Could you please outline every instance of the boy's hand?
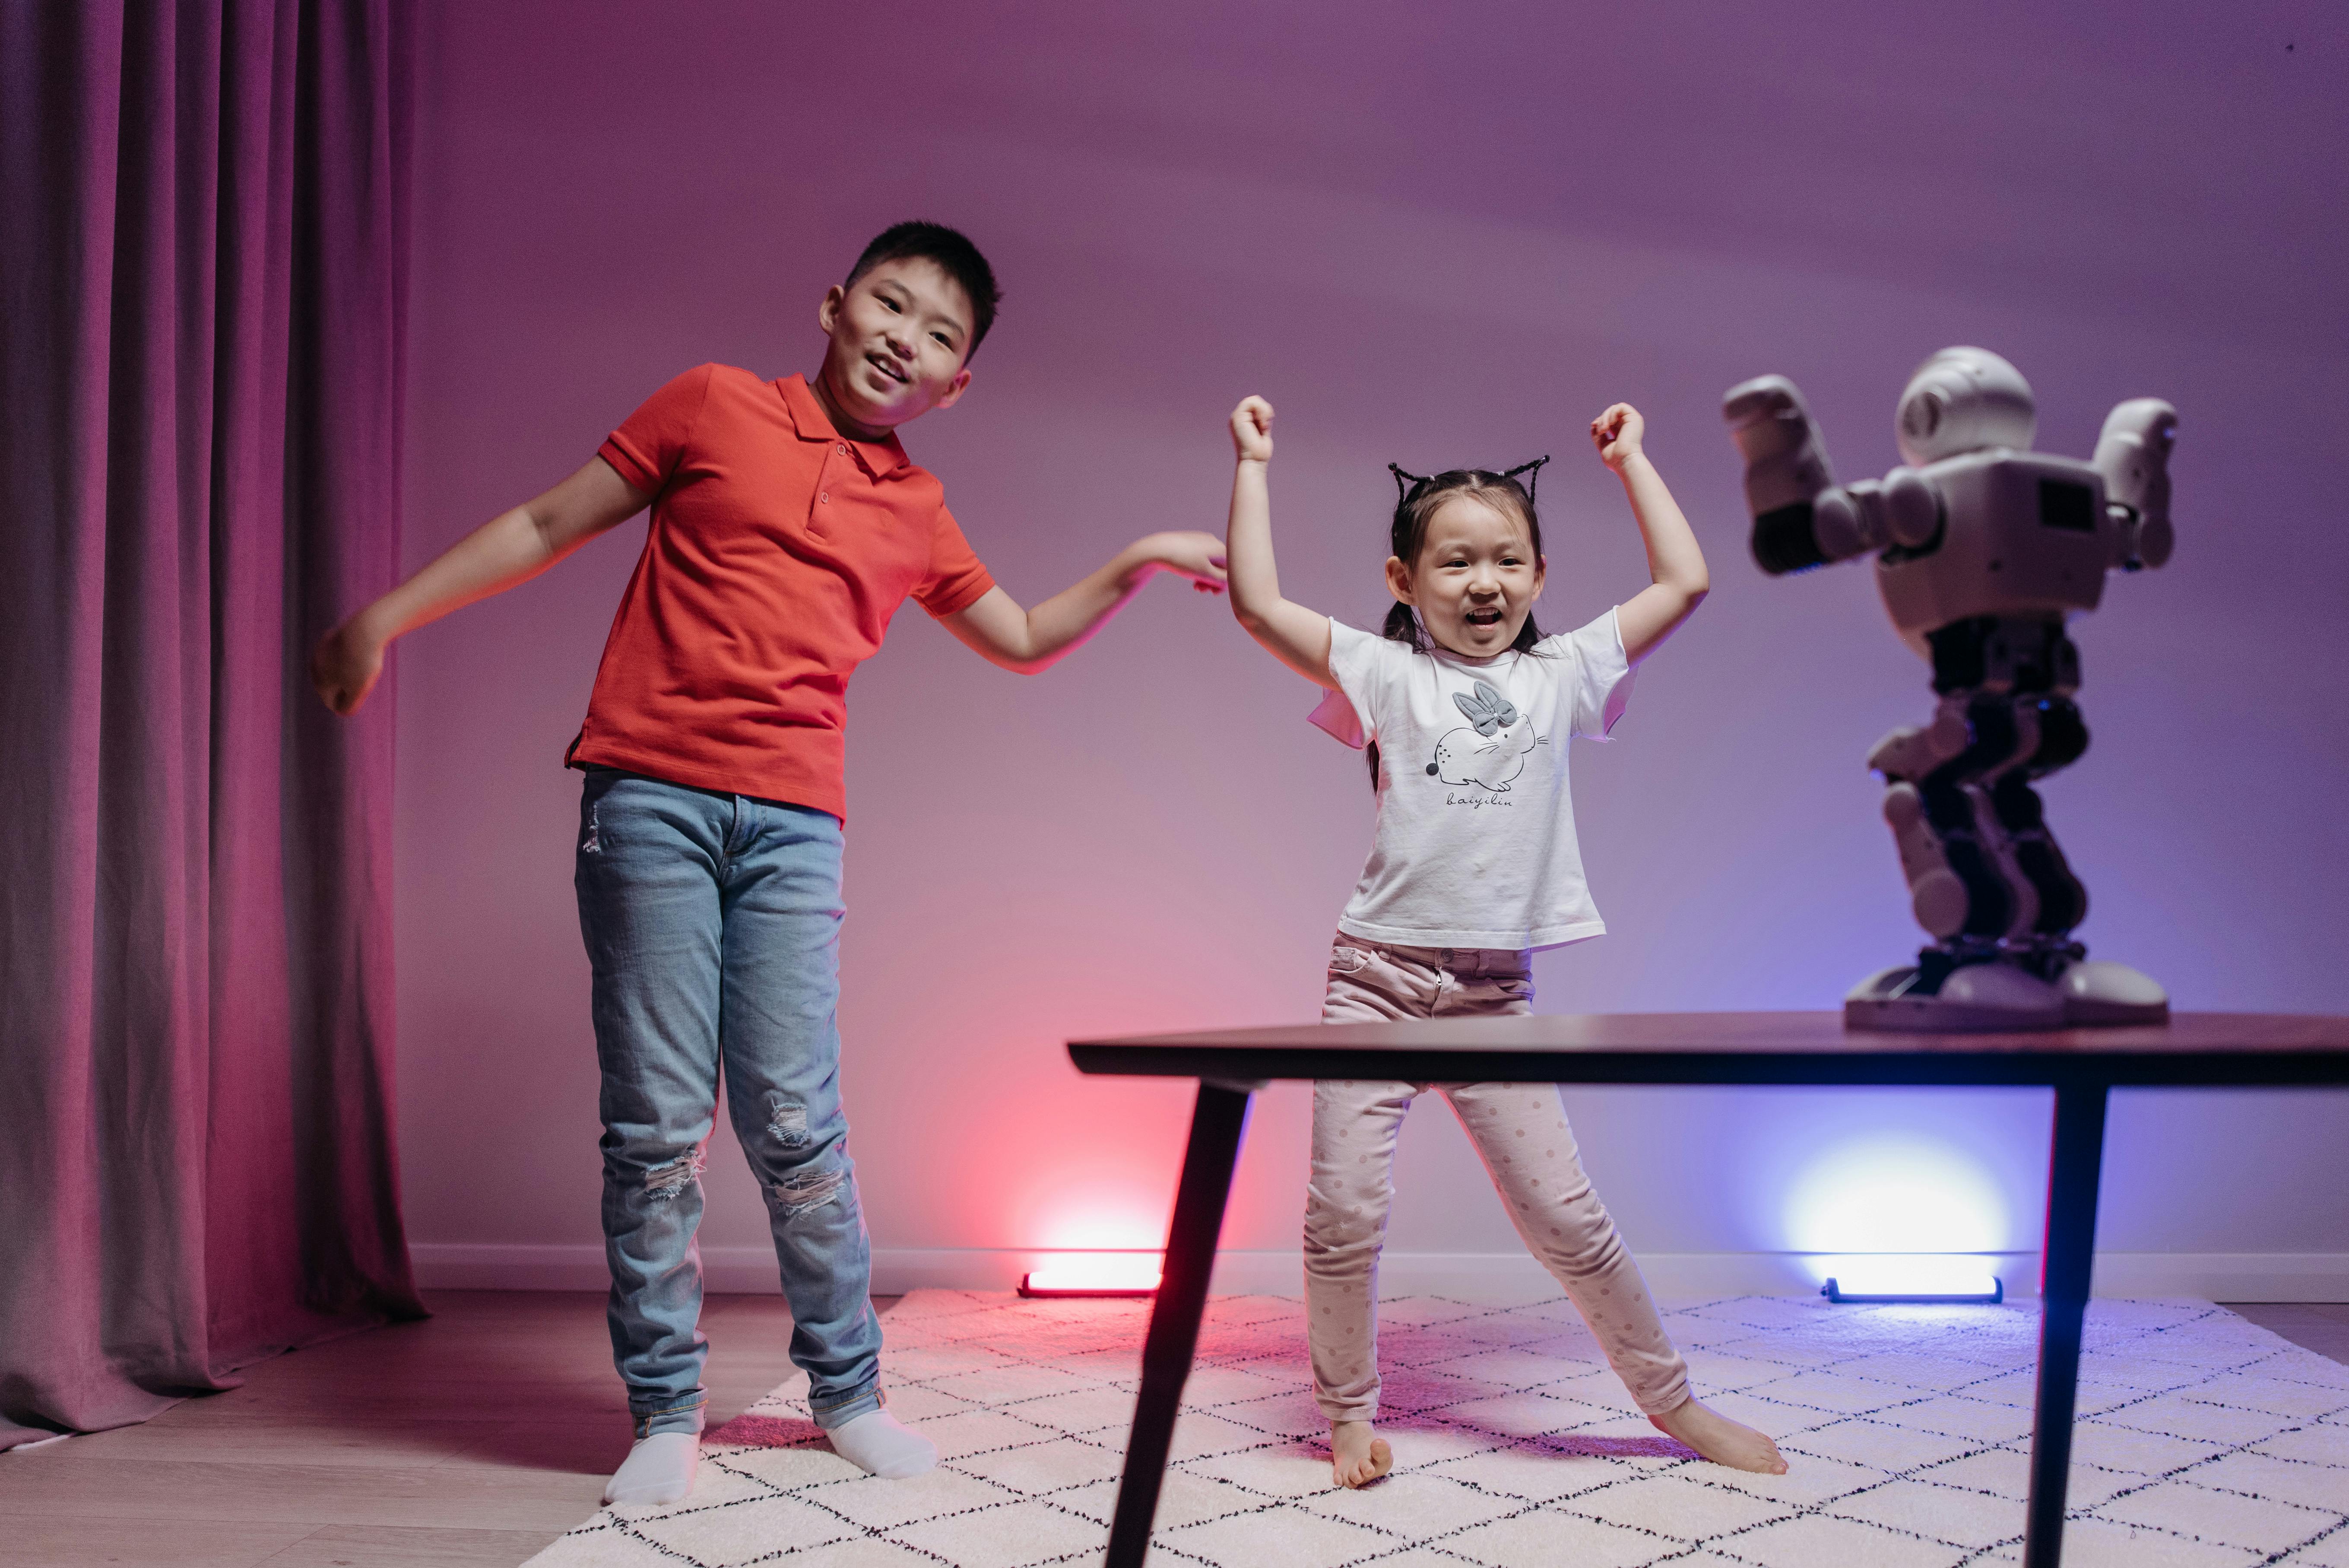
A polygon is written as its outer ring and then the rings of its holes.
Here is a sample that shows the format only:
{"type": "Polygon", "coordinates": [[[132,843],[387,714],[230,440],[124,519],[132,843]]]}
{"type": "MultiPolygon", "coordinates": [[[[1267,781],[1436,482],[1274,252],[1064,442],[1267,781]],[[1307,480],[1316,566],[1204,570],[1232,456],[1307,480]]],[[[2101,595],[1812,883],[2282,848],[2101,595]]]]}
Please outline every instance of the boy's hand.
{"type": "Polygon", "coordinates": [[[1610,469],[1619,473],[1630,459],[1641,454],[1644,419],[1630,404],[1617,403],[1609,407],[1590,423],[1590,432],[1602,461],[1610,469]]]}
{"type": "Polygon", "coordinates": [[[1238,460],[1268,462],[1272,457],[1273,446],[1269,433],[1274,416],[1272,406],[1262,397],[1249,396],[1239,404],[1230,418],[1230,427],[1238,460]]]}
{"type": "Polygon", "coordinates": [[[384,644],[359,629],[356,616],[322,638],[312,655],[309,672],[312,685],[326,705],[338,716],[348,717],[361,706],[380,676],[384,655],[384,644]]]}
{"type": "Polygon", "coordinates": [[[1193,530],[1153,534],[1137,542],[1135,550],[1152,569],[1170,571],[1190,579],[1195,591],[1221,594],[1227,578],[1225,542],[1212,534],[1193,530]]]}

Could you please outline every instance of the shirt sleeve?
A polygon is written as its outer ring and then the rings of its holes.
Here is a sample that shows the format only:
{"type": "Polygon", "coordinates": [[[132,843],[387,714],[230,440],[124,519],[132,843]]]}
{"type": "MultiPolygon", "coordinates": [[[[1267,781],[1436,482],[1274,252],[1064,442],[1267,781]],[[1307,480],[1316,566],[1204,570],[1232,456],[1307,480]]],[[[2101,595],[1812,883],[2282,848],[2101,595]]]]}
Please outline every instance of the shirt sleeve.
{"type": "Polygon", "coordinates": [[[598,449],[598,452],[633,489],[657,492],[666,486],[686,451],[706,399],[715,366],[705,364],[677,377],[648,397],[598,449]]]}
{"type": "Polygon", "coordinates": [[[996,586],[995,580],[976,556],[948,509],[939,505],[927,573],[912,595],[933,617],[947,617],[970,606],[996,586]]]}
{"type": "Polygon", "coordinates": [[[1350,748],[1361,749],[1377,737],[1382,691],[1381,645],[1385,641],[1331,619],[1330,668],[1340,687],[1327,694],[1309,717],[1309,721],[1350,748]]]}
{"type": "Polygon", "coordinates": [[[1627,708],[1636,673],[1626,657],[1616,611],[1612,608],[1577,631],[1545,640],[1542,649],[1570,660],[1564,696],[1570,712],[1569,734],[1604,742],[1627,708]]]}

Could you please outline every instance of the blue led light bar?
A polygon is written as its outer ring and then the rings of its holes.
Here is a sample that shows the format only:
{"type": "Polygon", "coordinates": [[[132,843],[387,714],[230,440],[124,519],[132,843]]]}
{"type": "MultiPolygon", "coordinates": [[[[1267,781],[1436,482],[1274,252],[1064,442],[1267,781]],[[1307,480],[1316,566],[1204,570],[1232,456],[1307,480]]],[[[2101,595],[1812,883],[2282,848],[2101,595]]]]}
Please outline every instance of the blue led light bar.
{"type": "Polygon", "coordinates": [[[1827,1278],[1820,1292],[1833,1304],[1998,1305],[2003,1300],[2002,1282],[1969,1259],[1936,1258],[1850,1264],[1827,1278]]]}

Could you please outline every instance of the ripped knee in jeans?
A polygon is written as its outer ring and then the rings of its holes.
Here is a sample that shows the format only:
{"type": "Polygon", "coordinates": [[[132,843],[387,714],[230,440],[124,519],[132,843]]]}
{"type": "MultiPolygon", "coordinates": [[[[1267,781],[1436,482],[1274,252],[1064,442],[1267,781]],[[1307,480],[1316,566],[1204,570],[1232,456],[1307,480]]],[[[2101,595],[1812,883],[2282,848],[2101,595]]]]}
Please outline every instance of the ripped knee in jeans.
{"type": "Polygon", "coordinates": [[[647,1168],[644,1174],[644,1188],[647,1196],[657,1201],[670,1201],[681,1194],[688,1185],[697,1181],[705,1166],[704,1150],[698,1147],[665,1162],[647,1168]]]}
{"type": "Polygon", "coordinates": [[[783,1218],[794,1219],[836,1201],[848,1180],[848,1171],[841,1169],[801,1172],[771,1185],[770,1191],[783,1218]]]}
{"type": "Polygon", "coordinates": [[[811,1140],[807,1110],[804,1105],[789,1102],[777,1096],[771,1099],[771,1116],[767,1130],[782,1149],[804,1148],[811,1140]]]}

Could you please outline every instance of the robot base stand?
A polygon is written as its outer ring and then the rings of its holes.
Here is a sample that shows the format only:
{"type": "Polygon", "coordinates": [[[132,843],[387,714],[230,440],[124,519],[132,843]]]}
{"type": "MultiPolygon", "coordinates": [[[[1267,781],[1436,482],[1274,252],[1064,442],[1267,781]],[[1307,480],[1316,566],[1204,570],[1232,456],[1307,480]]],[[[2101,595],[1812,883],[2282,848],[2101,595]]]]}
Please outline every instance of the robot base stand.
{"type": "Polygon", "coordinates": [[[2159,984],[2125,965],[2090,960],[2071,964],[2052,985],[2014,964],[1993,961],[1969,965],[1951,971],[1937,989],[1928,994],[1919,983],[1926,970],[1917,965],[1896,966],[1873,974],[1846,995],[1845,1021],[1847,1029],[1895,1033],[1961,1033],[2052,1030],[2075,1027],[2157,1026],[2168,1022],[2168,998],[2159,984]]]}

